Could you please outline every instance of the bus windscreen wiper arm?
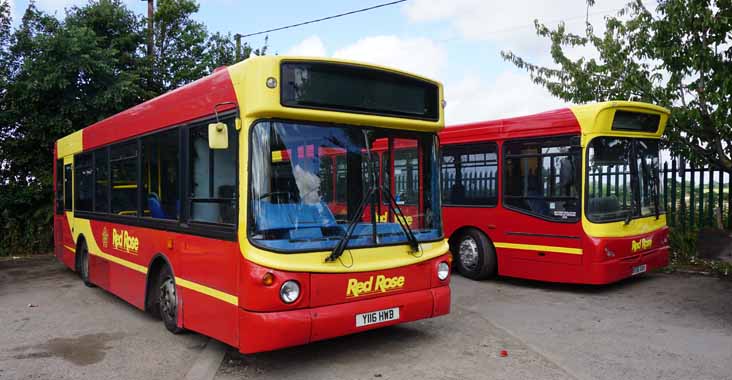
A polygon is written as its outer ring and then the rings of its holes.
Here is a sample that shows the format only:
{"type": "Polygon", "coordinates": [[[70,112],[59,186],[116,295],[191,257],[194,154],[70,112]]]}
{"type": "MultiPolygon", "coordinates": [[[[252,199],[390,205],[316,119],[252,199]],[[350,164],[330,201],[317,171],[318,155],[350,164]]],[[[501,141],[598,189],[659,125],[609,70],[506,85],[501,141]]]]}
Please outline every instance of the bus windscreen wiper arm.
{"type": "Polygon", "coordinates": [[[415,252],[419,251],[419,245],[418,241],[408,224],[405,220],[401,210],[395,199],[390,191],[384,187],[380,187],[382,193],[386,196],[390,210],[395,216],[395,219],[399,224],[406,236],[411,248],[415,252]]]}
{"type": "Polygon", "coordinates": [[[367,204],[373,197],[376,188],[372,187],[361,201],[353,218],[348,225],[345,234],[338,242],[329,256],[325,260],[325,262],[332,262],[338,259],[343,253],[354,232],[356,227],[360,220],[367,204]]]}

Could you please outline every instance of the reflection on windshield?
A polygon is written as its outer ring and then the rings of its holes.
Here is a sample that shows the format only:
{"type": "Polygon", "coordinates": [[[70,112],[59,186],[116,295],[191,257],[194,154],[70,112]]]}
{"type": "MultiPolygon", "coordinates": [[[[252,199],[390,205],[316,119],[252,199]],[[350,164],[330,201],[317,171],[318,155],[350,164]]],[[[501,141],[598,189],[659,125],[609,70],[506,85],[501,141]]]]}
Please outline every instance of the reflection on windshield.
{"type": "Polygon", "coordinates": [[[588,147],[587,194],[586,210],[588,219],[595,222],[617,221],[640,216],[650,216],[662,211],[662,205],[658,200],[661,183],[659,179],[659,151],[658,140],[608,137],[600,137],[592,140],[588,147]]]}
{"type": "Polygon", "coordinates": [[[358,208],[372,187],[384,189],[396,198],[405,219],[418,241],[436,240],[441,236],[439,203],[433,194],[437,194],[436,152],[434,135],[414,132],[405,133],[391,130],[350,126],[321,126],[297,123],[260,121],[253,128],[251,146],[250,199],[250,239],[261,246],[278,251],[330,250],[342,239],[349,223],[355,220],[355,227],[348,242],[347,248],[407,243],[407,235],[395,218],[395,212],[385,203],[387,194],[376,191],[359,217],[358,208]],[[399,159],[413,156],[414,160],[399,159]]]}

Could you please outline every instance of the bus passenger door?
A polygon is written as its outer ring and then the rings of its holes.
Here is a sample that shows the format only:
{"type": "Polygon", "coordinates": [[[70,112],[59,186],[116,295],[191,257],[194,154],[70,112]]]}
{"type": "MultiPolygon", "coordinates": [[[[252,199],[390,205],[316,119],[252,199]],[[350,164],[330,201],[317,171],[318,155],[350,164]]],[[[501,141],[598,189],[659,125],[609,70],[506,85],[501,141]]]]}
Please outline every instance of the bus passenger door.
{"type": "Polygon", "coordinates": [[[58,217],[60,237],[63,253],[61,256],[62,261],[70,268],[75,269],[75,254],[76,248],[73,236],[73,195],[73,156],[68,156],[63,159],[63,169],[61,174],[63,177],[63,209],[58,217]]]}
{"type": "Polygon", "coordinates": [[[210,149],[208,141],[208,124],[196,125],[187,130],[188,157],[185,172],[185,208],[184,217],[192,234],[183,235],[180,242],[176,242],[179,254],[175,263],[177,267],[175,275],[187,281],[183,286],[184,300],[183,318],[186,327],[217,339],[231,345],[238,345],[238,312],[238,268],[240,256],[239,246],[236,240],[237,206],[238,202],[237,185],[237,155],[238,151],[237,134],[232,118],[221,120],[227,124],[228,145],[226,149],[210,149]]]}

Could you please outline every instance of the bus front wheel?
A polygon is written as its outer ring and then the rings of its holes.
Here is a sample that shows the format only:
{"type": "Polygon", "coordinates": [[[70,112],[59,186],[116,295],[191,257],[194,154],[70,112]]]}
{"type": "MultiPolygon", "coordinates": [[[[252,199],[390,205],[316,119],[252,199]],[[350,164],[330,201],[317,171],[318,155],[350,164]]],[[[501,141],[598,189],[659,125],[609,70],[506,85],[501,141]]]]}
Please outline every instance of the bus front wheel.
{"type": "Polygon", "coordinates": [[[174,278],[170,269],[166,266],[160,270],[158,284],[159,293],[159,307],[161,319],[162,319],[167,330],[175,334],[181,333],[184,330],[177,325],[178,317],[178,299],[177,292],[174,278]]]}
{"type": "Polygon", "coordinates": [[[467,229],[460,237],[453,248],[454,250],[458,272],[465,277],[475,280],[480,280],[489,278],[495,275],[497,267],[497,260],[495,250],[493,246],[485,235],[479,231],[474,229],[467,229]]]}

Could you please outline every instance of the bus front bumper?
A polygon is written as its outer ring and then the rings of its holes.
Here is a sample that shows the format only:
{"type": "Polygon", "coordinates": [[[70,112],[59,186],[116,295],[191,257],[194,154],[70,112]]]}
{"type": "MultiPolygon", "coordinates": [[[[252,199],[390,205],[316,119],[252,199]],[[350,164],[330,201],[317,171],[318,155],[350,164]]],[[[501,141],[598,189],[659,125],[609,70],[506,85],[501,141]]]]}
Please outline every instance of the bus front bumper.
{"type": "Polygon", "coordinates": [[[587,283],[594,284],[608,284],[639,274],[645,273],[667,266],[669,262],[669,246],[662,246],[652,250],[648,251],[641,254],[619,259],[612,260],[594,264],[591,265],[591,269],[588,274],[587,283]],[[634,268],[643,269],[642,272],[634,274],[634,268]]]}
{"type": "Polygon", "coordinates": [[[240,352],[246,354],[279,349],[383,327],[448,314],[450,309],[450,289],[448,285],[434,288],[346,303],[313,308],[275,312],[260,313],[239,309],[240,342],[239,347],[240,352]],[[356,327],[356,315],[394,308],[399,306],[399,319],[360,327],[356,327]]]}

